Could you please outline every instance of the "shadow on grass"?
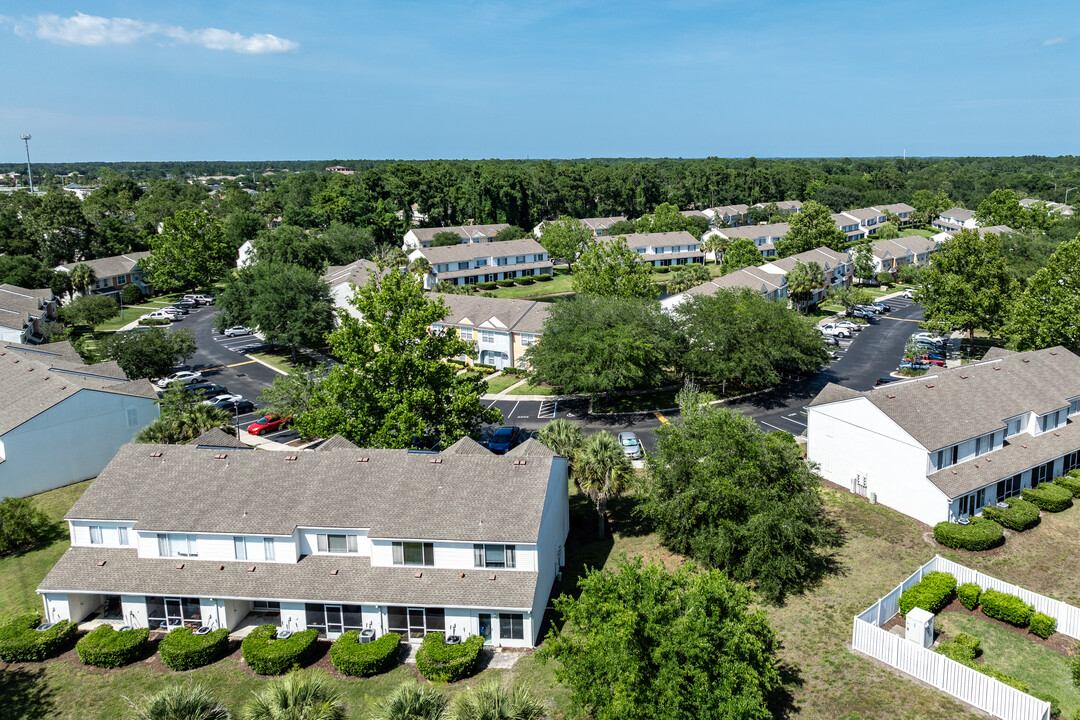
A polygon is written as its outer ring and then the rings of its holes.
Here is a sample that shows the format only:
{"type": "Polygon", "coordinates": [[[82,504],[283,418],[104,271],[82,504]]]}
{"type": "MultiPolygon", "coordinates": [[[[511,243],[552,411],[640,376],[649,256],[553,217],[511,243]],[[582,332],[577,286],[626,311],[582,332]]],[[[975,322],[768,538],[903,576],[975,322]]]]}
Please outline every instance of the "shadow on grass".
{"type": "Polygon", "coordinates": [[[804,682],[799,669],[795,664],[781,660],[778,664],[778,668],[780,675],[780,684],[770,693],[766,697],[766,703],[772,717],[778,720],[789,718],[797,714],[799,707],[795,704],[793,691],[803,686],[804,682]]]}
{"type": "Polygon", "coordinates": [[[0,672],[0,708],[3,708],[3,717],[7,720],[35,720],[53,717],[54,705],[53,694],[45,677],[45,669],[40,668],[30,668],[8,669],[0,672]]]}
{"type": "Polygon", "coordinates": [[[66,522],[50,522],[43,526],[31,543],[25,546],[0,553],[0,558],[17,557],[49,546],[69,536],[69,530],[66,522]]]}

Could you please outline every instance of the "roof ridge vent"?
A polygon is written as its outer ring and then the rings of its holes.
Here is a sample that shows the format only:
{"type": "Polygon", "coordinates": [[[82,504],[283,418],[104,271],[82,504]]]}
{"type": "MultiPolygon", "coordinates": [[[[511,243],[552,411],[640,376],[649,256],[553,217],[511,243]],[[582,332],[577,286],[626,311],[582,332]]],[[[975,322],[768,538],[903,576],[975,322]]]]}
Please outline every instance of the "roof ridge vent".
{"type": "Polygon", "coordinates": [[[162,453],[160,452],[151,452],[148,457],[154,458],[158,458],[162,457],[162,453]]]}
{"type": "Polygon", "coordinates": [[[298,456],[294,455],[288,455],[290,456],[285,456],[284,460],[287,462],[291,462],[296,461],[298,460],[298,456]]]}
{"type": "Polygon", "coordinates": [[[928,388],[933,388],[935,384],[931,383],[926,383],[925,387],[928,388]]]}

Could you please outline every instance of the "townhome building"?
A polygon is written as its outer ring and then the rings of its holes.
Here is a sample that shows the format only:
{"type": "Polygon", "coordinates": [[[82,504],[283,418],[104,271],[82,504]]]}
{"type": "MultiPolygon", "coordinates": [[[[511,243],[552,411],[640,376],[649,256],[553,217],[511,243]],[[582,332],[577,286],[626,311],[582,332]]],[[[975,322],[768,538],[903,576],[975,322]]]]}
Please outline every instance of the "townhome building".
{"type": "Polygon", "coordinates": [[[983,361],[860,392],[833,384],[827,385],[809,405],[807,424],[808,456],[825,479],[932,526],[941,521],[964,522],[985,508],[1080,466],[1080,357],[1061,347],[1020,353],[992,348],[983,361]]]}
{"type": "Polygon", "coordinates": [[[421,257],[427,259],[432,268],[424,277],[425,288],[432,289],[438,282],[446,281],[454,285],[467,285],[541,275],[552,275],[553,267],[546,250],[533,238],[524,238],[519,240],[485,243],[471,243],[450,246],[418,248],[409,253],[410,263],[421,257]]]}
{"type": "Polygon", "coordinates": [[[330,266],[321,278],[329,286],[332,299],[336,308],[343,309],[355,315],[355,310],[349,302],[355,291],[354,287],[366,284],[369,278],[380,272],[379,268],[374,262],[364,259],[360,259],[347,265],[339,266],[330,266]]]}
{"type": "Polygon", "coordinates": [[[1073,207],[1063,203],[1048,201],[1032,198],[1024,198],[1019,201],[1020,205],[1026,209],[1030,209],[1034,207],[1039,203],[1043,203],[1051,214],[1059,215],[1067,218],[1073,216],[1074,212],[1073,207]]]}
{"type": "Polygon", "coordinates": [[[231,449],[216,440],[180,445],[126,444],[65,516],[72,544],[38,587],[48,621],[80,621],[92,615],[120,624],[164,630],[178,626],[224,628],[239,633],[269,622],[288,632],[314,628],[327,640],[354,629],[374,638],[393,630],[414,644],[433,631],[462,638],[480,634],[491,646],[535,647],[552,587],[564,562],[569,520],[567,461],[531,439],[503,455],[495,455],[467,437],[440,453],[403,450],[360,449],[342,438],[333,438],[317,449],[293,454],[231,449]]]}
{"type": "Polygon", "coordinates": [[[893,203],[872,207],[871,210],[879,211],[883,214],[887,212],[894,214],[899,218],[901,227],[906,227],[914,223],[913,214],[917,211],[914,207],[905,203],[893,203]]]}
{"type": "Polygon", "coordinates": [[[9,284],[0,284],[0,343],[38,344],[45,341],[44,323],[57,320],[57,301],[51,289],[28,289],[9,284]]]}
{"type": "Polygon", "coordinates": [[[459,236],[462,244],[493,242],[497,233],[510,227],[507,223],[500,224],[474,225],[426,228],[412,228],[404,236],[402,250],[407,253],[419,248],[427,248],[431,247],[434,234],[450,232],[459,236]]]}
{"type": "Polygon", "coordinates": [[[756,203],[753,207],[764,208],[771,204],[776,206],[778,212],[784,214],[793,214],[801,211],[803,202],[795,200],[789,200],[787,201],[775,201],[771,203],[756,203]]]}
{"type": "Polygon", "coordinates": [[[864,237],[875,234],[880,227],[888,220],[883,211],[873,208],[859,208],[838,213],[842,216],[858,222],[860,232],[862,232],[864,237]]]}
{"type": "Polygon", "coordinates": [[[752,240],[764,258],[776,257],[775,244],[785,236],[789,229],[789,223],[774,223],[726,228],[720,227],[706,233],[703,237],[703,241],[713,235],[728,239],[745,238],[752,240]]]}
{"type": "Polygon", "coordinates": [[[810,302],[815,303],[821,302],[833,286],[850,286],[854,267],[848,252],[837,252],[827,247],[820,247],[784,258],[775,258],[761,265],[759,269],[764,272],[785,277],[798,263],[807,264],[815,262],[824,270],[825,283],[813,293],[810,302]]]}
{"type": "Polygon", "coordinates": [[[666,313],[672,312],[680,305],[697,295],[714,295],[721,289],[748,289],[759,293],[768,299],[776,301],[786,301],[788,294],[785,275],[768,272],[760,267],[750,266],[731,272],[690,289],[681,293],[662,298],[661,303],[662,310],[666,313]]]}
{"type": "MultiPolygon", "coordinates": [[[[115,256],[58,265],[54,269],[59,272],[70,273],[77,264],[85,264],[93,270],[95,279],[93,287],[89,290],[89,294],[99,294],[119,296],[124,287],[130,284],[136,284],[146,297],[152,295],[152,286],[144,280],[141,262],[151,254],[147,251],[123,254],[115,256]]],[[[83,294],[76,291],[75,296],[83,294]]]]}
{"type": "Polygon", "coordinates": [[[679,266],[695,263],[704,264],[705,253],[700,249],[701,241],[686,231],[656,233],[635,233],[618,236],[625,239],[628,247],[639,255],[640,262],[657,267],[679,266]]]}
{"type": "Polygon", "coordinates": [[[114,361],[86,365],[68,342],[34,345],[0,344],[0,454],[0,497],[18,497],[38,493],[91,478],[99,473],[123,444],[132,441],[137,433],[159,416],[156,391],[147,380],[130,381],[114,361]]]}
{"type": "MultiPolygon", "coordinates": [[[[475,344],[477,361],[501,369],[507,367],[526,368],[525,352],[541,337],[544,322],[548,315],[551,304],[532,300],[507,298],[489,298],[471,295],[435,294],[449,307],[449,312],[443,320],[432,327],[435,332],[452,328],[461,339],[475,344]]],[[[471,362],[471,358],[461,356],[460,360],[471,362]]]]}
{"type": "Polygon", "coordinates": [[[955,207],[945,211],[932,223],[932,227],[941,231],[956,232],[965,228],[973,229],[980,226],[975,217],[975,212],[961,208],[955,207]]]}
{"type": "Polygon", "coordinates": [[[896,274],[902,267],[908,265],[922,266],[927,263],[930,256],[938,247],[938,241],[916,235],[887,240],[877,240],[871,243],[871,247],[873,255],[874,273],[887,272],[896,274]]]}
{"type": "Polygon", "coordinates": [[[702,211],[705,216],[709,219],[711,228],[727,227],[731,228],[746,224],[747,220],[746,216],[749,210],[749,206],[744,204],[735,204],[708,208],[702,211]]]}
{"type": "MultiPolygon", "coordinates": [[[[578,220],[593,232],[594,236],[598,237],[610,235],[610,227],[617,222],[622,222],[627,220],[627,216],[612,216],[608,217],[582,218],[578,220]]],[[[538,240],[542,235],[544,227],[551,221],[547,220],[543,220],[534,228],[532,233],[538,240]]]]}

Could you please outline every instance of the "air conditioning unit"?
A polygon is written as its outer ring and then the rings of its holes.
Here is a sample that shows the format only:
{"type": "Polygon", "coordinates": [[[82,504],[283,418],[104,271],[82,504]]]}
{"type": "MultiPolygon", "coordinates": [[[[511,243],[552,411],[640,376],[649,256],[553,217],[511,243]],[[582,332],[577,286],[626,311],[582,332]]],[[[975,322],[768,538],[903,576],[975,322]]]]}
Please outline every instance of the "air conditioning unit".
{"type": "Polygon", "coordinates": [[[923,648],[928,648],[933,644],[934,628],[934,615],[924,609],[916,607],[910,610],[905,617],[906,632],[905,639],[920,644],[923,648]]]}

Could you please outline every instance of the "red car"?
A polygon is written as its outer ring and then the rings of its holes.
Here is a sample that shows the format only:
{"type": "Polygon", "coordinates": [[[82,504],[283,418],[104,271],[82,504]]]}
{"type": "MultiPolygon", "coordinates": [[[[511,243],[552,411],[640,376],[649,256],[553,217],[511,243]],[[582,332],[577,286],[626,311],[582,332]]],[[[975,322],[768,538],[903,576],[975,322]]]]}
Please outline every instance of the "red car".
{"type": "Polygon", "coordinates": [[[247,431],[249,434],[258,435],[279,430],[288,424],[291,420],[291,416],[272,416],[265,416],[248,426],[247,431]]]}
{"type": "MultiPolygon", "coordinates": [[[[943,359],[926,354],[915,355],[915,361],[940,367],[944,367],[946,363],[943,359]]],[[[904,358],[909,360],[912,358],[904,358]]]]}

